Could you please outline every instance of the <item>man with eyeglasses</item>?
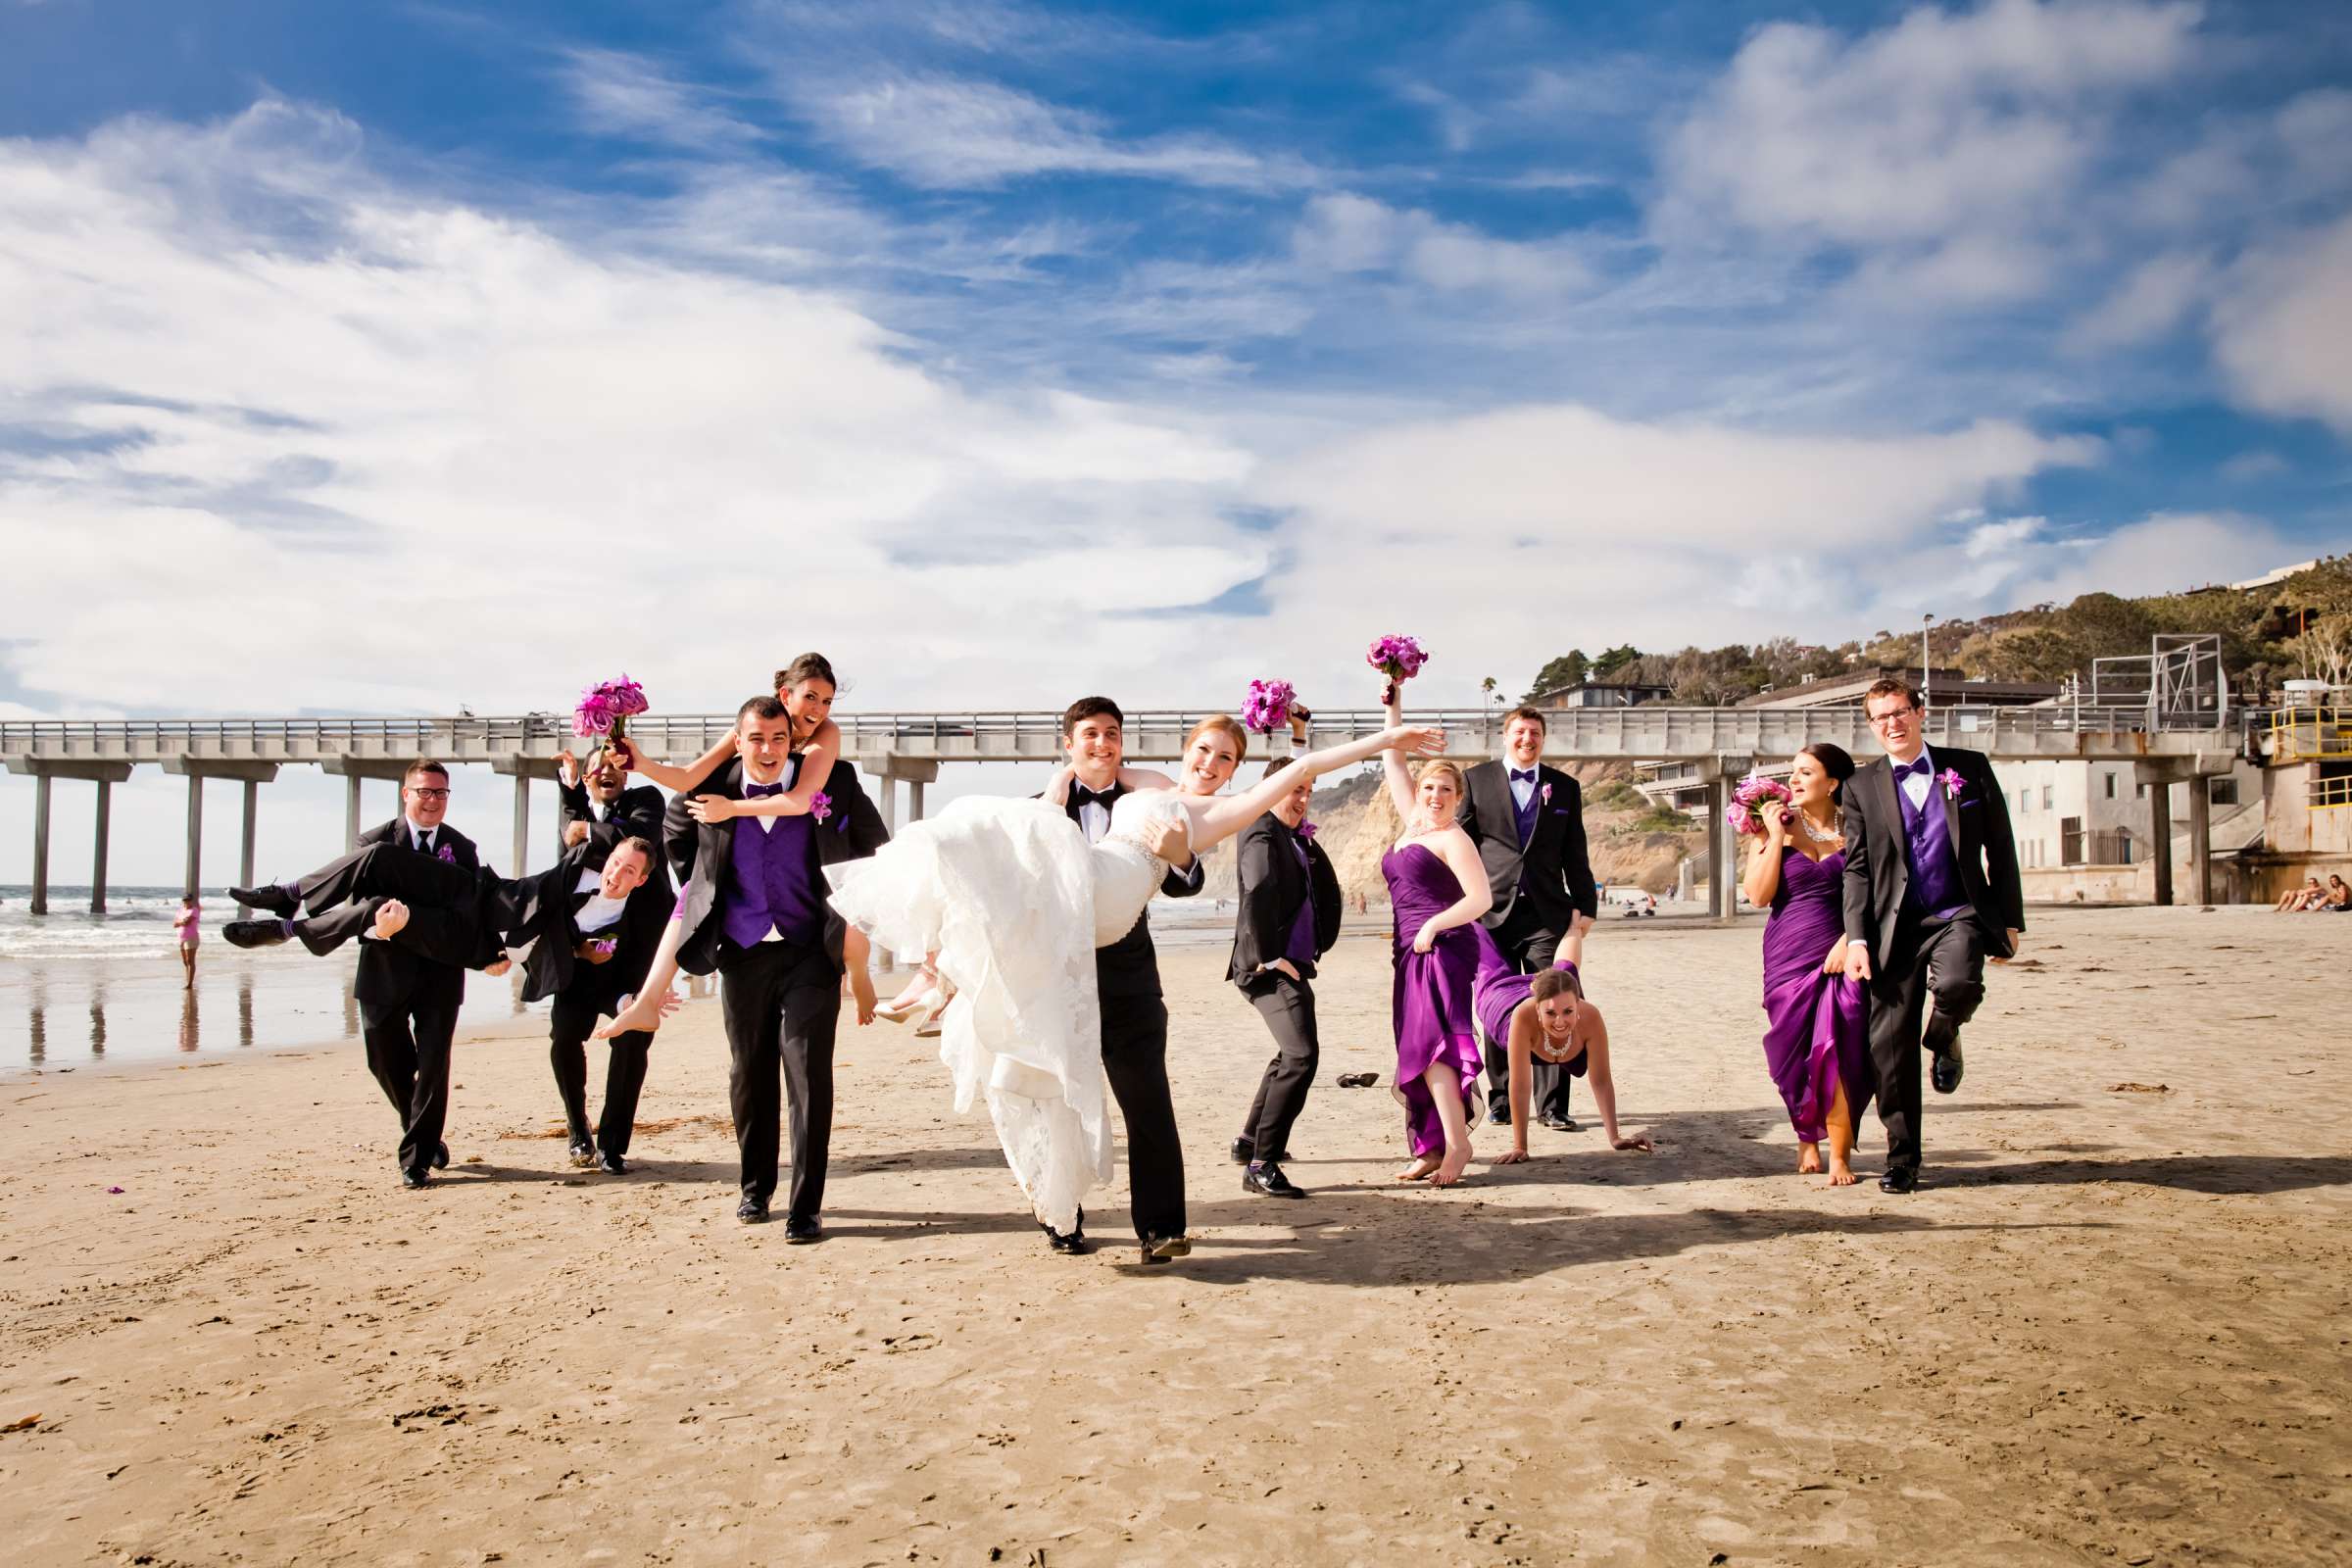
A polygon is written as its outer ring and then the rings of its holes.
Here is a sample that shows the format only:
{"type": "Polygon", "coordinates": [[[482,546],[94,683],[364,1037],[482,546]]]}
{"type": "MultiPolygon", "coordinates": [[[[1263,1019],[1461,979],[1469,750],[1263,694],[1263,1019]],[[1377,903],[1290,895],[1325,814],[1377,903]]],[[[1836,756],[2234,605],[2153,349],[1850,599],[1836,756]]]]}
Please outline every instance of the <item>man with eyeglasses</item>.
{"type": "MultiPolygon", "coordinates": [[[[397,1159],[405,1186],[419,1189],[450,1162],[443,1132],[447,1115],[452,1038],[464,996],[464,969],[401,944],[366,941],[361,947],[355,986],[368,1068],[403,1122],[397,1159]]],[[[435,760],[419,760],[409,766],[402,781],[402,815],[360,834],[358,846],[398,845],[468,871],[479,869],[475,844],[445,821],[450,792],[448,770],[435,760]]],[[[510,965],[502,956],[483,967],[485,975],[502,975],[510,965]]]]}
{"type": "Polygon", "coordinates": [[[1869,986],[1869,1041],[1888,1156],[1879,1186],[1891,1194],[1914,1190],[1921,1160],[1921,1048],[1934,1054],[1933,1085],[1942,1095],[1957,1091],[1963,1072],[1960,1032],[1984,999],[1983,964],[2015,956],[2023,931],[2022,888],[2005,798],[1986,756],[1971,750],[1926,747],[1921,695],[1905,681],[1883,678],[1866,693],[1865,711],[1886,755],[1859,769],[1844,787],[1843,912],[1848,946],[1847,975],[1869,986]],[[1922,1028],[1931,994],[1935,1016],[1922,1028]]]}

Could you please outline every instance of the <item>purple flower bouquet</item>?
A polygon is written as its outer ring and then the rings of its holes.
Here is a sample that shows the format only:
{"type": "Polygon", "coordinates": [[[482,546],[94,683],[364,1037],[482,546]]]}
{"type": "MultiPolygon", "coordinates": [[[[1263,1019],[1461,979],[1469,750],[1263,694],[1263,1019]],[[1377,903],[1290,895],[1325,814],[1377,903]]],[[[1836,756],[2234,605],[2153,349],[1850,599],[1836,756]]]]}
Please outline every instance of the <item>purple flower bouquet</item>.
{"type": "Polygon", "coordinates": [[[1758,774],[1749,774],[1733,788],[1731,804],[1726,808],[1726,820],[1739,835],[1761,837],[1765,834],[1763,809],[1778,809],[1784,826],[1790,822],[1793,813],[1788,808],[1791,796],[1787,786],[1758,774]]]}
{"type": "Polygon", "coordinates": [[[584,690],[574,715],[575,736],[611,741],[624,737],[626,719],[648,710],[648,704],[641,686],[624,674],[619,679],[603,682],[584,690]]]}
{"type": "Polygon", "coordinates": [[[1397,683],[1418,673],[1427,661],[1428,655],[1413,637],[1390,633],[1371,644],[1366,662],[1389,677],[1390,684],[1383,694],[1383,706],[1394,700],[1397,683]]]}
{"type": "Polygon", "coordinates": [[[1295,688],[1288,681],[1251,679],[1240,716],[1246,729],[1268,736],[1289,726],[1296,702],[1295,688]]]}

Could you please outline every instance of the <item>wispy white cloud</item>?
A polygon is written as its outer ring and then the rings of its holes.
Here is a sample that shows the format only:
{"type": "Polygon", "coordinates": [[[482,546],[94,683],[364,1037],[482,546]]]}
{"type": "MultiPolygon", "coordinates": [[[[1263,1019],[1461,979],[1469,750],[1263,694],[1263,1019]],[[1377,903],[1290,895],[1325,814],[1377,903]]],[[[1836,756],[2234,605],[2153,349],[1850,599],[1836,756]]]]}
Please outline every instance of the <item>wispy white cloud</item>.
{"type": "Polygon", "coordinates": [[[2216,356],[2242,400],[2252,407],[2272,413],[2319,417],[2342,432],[2352,432],[2352,217],[2326,226],[2282,236],[2248,253],[2231,272],[2214,312],[2212,331],[2216,356]]]}
{"type": "Polygon", "coordinates": [[[598,131],[644,138],[697,151],[712,152],[749,147],[764,139],[761,129],[727,110],[711,92],[681,81],[650,61],[618,50],[569,49],[562,55],[561,77],[573,98],[584,122],[598,131]]]}
{"type": "Polygon", "coordinates": [[[1420,210],[1400,210],[1353,193],[1315,196],[1308,202],[1293,238],[1294,255],[1310,270],[1342,272],[1394,272],[1444,292],[1488,291],[1506,296],[1572,292],[1588,286],[1593,277],[1574,242],[1563,240],[1536,243],[1495,239],[1466,225],[1445,222],[1420,210]]]}

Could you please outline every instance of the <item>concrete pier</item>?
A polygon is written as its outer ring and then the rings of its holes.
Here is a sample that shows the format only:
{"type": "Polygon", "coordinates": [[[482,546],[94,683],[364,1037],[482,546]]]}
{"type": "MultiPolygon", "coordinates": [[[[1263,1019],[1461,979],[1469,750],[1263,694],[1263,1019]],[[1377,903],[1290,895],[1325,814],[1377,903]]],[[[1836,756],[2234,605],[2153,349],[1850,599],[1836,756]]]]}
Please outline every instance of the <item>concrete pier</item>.
{"type": "Polygon", "coordinates": [[[111,819],[111,781],[101,779],[95,782],[95,813],[90,911],[94,913],[104,913],[106,908],[111,819]]]}
{"type": "Polygon", "coordinates": [[[235,759],[226,760],[199,757],[164,758],[165,772],[187,777],[188,797],[183,893],[196,896],[201,890],[201,861],[203,786],[206,780],[217,777],[240,781],[244,786],[239,869],[244,882],[250,885],[258,812],[258,786],[274,780],[279,767],[276,762],[235,759]]]}
{"type": "Polygon", "coordinates": [[[2192,756],[2151,759],[2134,764],[2134,779],[2149,790],[2155,905],[2162,906],[2175,904],[2170,786],[2178,782],[2188,783],[2190,891],[2197,904],[2208,904],[2212,900],[2211,777],[2228,775],[2235,761],[2233,756],[2204,752],[2192,756]]]}
{"type": "MultiPolygon", "coordinates": [[[[363,818],[362,782],[366,779],[388,779],[397,782],[415,759],[414,754],[397,758],[376,758],[343,755],[318,759],[323,771],[344,776],[347,781],[346,804],[346,850],[356,848],[360,833],[368,825],[363,818]]],[[[395,815],[399,810],[397,798],[394,807],[395,815]]]]}
{"type": "Polygon", "coordinates": [[[106,788],[128,779],[132,764],[123,761],[54,759],[13,753],[0,758],[8,771],[34,777],[36,786],[33,831],[32,885],[28,910],[36,915],[48,913],[49,847],[53,780],[60,779],[88,780],[99,787],[94,850],[93,910],[103,911],[107,840],[111,819],[111,802],[106,788]]]}

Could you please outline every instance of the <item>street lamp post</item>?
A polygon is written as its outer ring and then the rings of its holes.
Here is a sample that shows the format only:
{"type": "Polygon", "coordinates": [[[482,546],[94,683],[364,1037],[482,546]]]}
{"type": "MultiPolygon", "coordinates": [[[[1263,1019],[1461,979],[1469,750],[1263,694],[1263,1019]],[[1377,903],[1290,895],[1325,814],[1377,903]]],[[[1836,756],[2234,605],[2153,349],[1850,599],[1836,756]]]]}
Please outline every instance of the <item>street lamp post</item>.
{"type": "Polygon", "coordinates": [[[1921,694],[1923,710],[1930,698],[1932,689],[1932,653],[1930,644],[1929,629],[1936,617],[1930,612],[1923,615],[1922,642],[1922,673],[1921,694]]]}

